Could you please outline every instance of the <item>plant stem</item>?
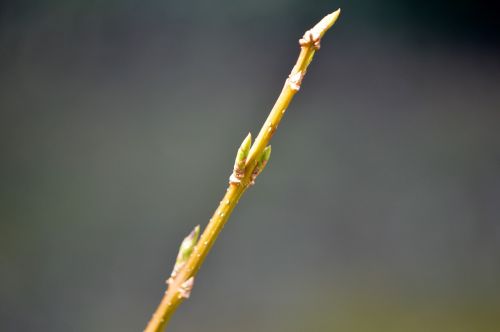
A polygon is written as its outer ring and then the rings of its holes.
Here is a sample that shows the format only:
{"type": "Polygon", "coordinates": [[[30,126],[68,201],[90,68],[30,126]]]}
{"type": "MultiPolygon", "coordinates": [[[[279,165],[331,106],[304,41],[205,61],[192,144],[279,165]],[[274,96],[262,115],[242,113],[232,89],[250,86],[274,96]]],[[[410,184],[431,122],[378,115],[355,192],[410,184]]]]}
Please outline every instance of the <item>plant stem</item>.
{"type": "MultiPolygon", "coordinates": [[[[144,332],[159,332],[163,330],[174,312],[184,299],[188,297],[191,289],[194,278],[215,241],[242,195],[253,182],[255,178],[262,169],[258,169],[260,160],[264,150],[275,132],[287,108],[294,96],[299,91],[302,80],[315,53],[319,48],[321,39],[326,31],[334,24],[340,13],[340,9],[328,15],[312,28],[306,32],[300,41],[301,49],[298,59],[276,102],[253,144],[247,154],[242,175],[235,180],[232,175],[227,191],[200,238],[186,262],[182,264],[178,272],[174,267],[174,271],[168,282],[168,288],[165,294],[147,326],[144,332]]],[[[264,167],[265,163],[260,166],[264,167]]]]}

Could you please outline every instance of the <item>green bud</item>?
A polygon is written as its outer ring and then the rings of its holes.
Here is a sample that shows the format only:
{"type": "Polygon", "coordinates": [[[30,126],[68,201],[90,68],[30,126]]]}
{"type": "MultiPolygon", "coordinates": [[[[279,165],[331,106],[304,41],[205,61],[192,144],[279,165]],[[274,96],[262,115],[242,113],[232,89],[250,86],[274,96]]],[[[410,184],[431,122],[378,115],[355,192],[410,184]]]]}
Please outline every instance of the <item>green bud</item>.
{"type": "Polygon", "coordinates": [[[262,171],[266,165],[270,158],[271,152],[271,147],[269,144],[263,151],[259,159],[258,163],[259,171],[262,171]]]}
{"type": "Polygon", "coordinates": [[[198,224],[188,236],[184,238],[180,247],[176,262],[176,266],[185,263],[189,258],[196,244],[197,244],[200,232],[200,227],[198,224]]]}
{"type": "Polygon", "coordinates": [[[243,170],[245,166],[246,159],[250,150],[252,142],[252,140],[251,133],[249,133],[244,140],[238,150],[236,158],[234,167],[238,170],[243,170]]]}
{"type": "Polygon", "coordinates": [[[251,133],[248,133],[248,134],[242,143],[240,147],[240,151],[241,149],[245,155],[245,157],[249,155],[248,154],[250,150],[252,143],[252,137],[251,133]]]}
{"type": "Polygon", "coordinates": [[[264,149],[262,158],[264,162],[267,162],[270,158],[270,157],[272,150],[271,146],[270,145],[268,146],[264,149]]]}

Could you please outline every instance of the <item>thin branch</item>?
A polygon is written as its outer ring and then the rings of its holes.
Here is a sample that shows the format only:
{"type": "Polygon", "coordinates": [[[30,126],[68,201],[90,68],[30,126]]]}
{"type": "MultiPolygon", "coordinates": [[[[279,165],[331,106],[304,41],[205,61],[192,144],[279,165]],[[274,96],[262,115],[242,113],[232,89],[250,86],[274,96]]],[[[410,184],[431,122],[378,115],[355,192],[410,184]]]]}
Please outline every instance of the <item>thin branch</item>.
{"type": "Polygon", "coordinates": [[[301,50],[297,61],[285,83],[283,88],[276,102],[253,144],[251,144],[251,134],[247,136],[238,150],[233,172],[226,193],[198,241],[199,226],[183,241],[172,275],[167,281],[168,287],[165,294],[147,326],[144,332],[159,332],[163,330],[174,312],[184,299],[189,297],[194,282],[194,278],[215,241],[244,192],[253,184],[256,178],[264,168],[270,156],[271,150],[268,144],[277,128],[287,108],[294,96],[299,90],[306,71],[315,53],[320,47],[320,41],[324,34],[336,21],[340,14],[340,9],[325,17],[311,29],[306,32],[299,42],[301,50]]]}

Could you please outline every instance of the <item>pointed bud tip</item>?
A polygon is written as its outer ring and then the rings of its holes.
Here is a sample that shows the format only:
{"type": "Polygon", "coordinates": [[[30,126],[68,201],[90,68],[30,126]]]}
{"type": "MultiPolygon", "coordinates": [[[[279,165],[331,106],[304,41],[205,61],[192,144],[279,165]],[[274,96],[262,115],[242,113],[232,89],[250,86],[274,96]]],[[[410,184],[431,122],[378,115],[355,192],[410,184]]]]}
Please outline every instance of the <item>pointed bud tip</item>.
{"type": "Polygon", "coordinates": [[[247,136],[245,138],[241,145],[240,149],[241,149],[246,152],[248,152],[250,149],[252,142],[252,136],[250,132],[249,132],[247,136]]]}
{"type": "Polygon", "coordinates": [[[199,232],[199,230],[200,228],[198,224],[197,226],[193,228],[193,230],[189,233],[190,234],[186,237],[191,240],[195,238],[199,232]]]}
{"type": "Polygon", "coordinates": [[[197,242],[200,232],[200,225],[197,225],[192,231],[189,236],[190,237],[195,241],[193,242],[197,242]]]}
{"type": "Polygon", "coordinates": [[[341,11],[341,9],[340,8],[326,16],[311,29],[311,30],[321,38],[326,32],[327,30],[333,26],[333,25],[337,20],[340,15],[341,11]]]}
{"type": "Polygon", "coordinates": [[[200,232],[200,225],[197,225],[185,238],[181,244],[181,250],[191,250],[196,244],[198,240],[200,232]]]}
{"type": "Polygon", "coordinates": [[[251,148],[252,142],[252,137],[251,133],[248,133],[238,149],[235,161],[234,168],[236,170],[242,171],[244,167],[246,159],[251,148]]]}
{"type": "Polygon", "coordinates": [[[341,13],[341,9],[339,7],[337,10],[329,14],[328,16],[330,21],[333,21],[332,25],[337,20],[341,13]]]}
{"type": "Polygon", "coordinates": [[[272,149],[270,144],[269,146],[266,147],[263,152],[263,159],[264,161],[268,161],[270,157],[272,149]]]}
{"type": "Polygon", "coordinates": [[[176,265],[174,267],[174,272],[180,265],[185,263],[188,259],[192,252],[198,241],[199,236],[200,232],[200,227],[198,224],[183,240],[180,246],[176,261],[176,265]]]}
{"type": "Polygon", "coordinates": [[[271,152],[271,146],[269,145],[270,146],[266,146],[262,152],[258,160],[258,169],[259,173],[263,170],[267,163],[270,158],[271,152]]]}
{"type": "Polygon", "coordinates": [[[330,16],[331,25],[330,23],[329,25],[330,27],[336,22],[339,17],[341,13],[341,9],[339,8],[328,16],[330,16]]]}

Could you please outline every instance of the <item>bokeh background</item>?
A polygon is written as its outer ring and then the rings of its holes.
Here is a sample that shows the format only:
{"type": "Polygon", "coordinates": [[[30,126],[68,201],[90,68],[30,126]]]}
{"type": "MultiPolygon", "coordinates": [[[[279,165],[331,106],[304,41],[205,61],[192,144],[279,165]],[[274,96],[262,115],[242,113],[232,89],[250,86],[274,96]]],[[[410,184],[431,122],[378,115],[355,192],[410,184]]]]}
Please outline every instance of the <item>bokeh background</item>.
{"type": "Polygon", "coordinates": [[[171,331],[465,331],[498,331],[500,324],[500,21],[494,1],[310,1],[288,0],[139,1],[27,0],[0,4],[0,331],[141,331],[161,297],[181,240],[197,224],[205,225],[224,192],[237,147],[248,131],[258,132],[298,54],[298,38],[324,15],[341,6],[343,13],[336,26],[327,34],[300,91],[272,141],[274,152],[268,167],[238,206],[199,274],[191,299],[183,304],[171,323],[171,331]]]}

